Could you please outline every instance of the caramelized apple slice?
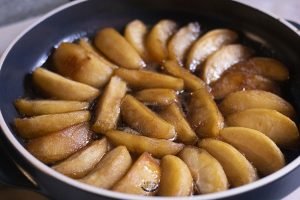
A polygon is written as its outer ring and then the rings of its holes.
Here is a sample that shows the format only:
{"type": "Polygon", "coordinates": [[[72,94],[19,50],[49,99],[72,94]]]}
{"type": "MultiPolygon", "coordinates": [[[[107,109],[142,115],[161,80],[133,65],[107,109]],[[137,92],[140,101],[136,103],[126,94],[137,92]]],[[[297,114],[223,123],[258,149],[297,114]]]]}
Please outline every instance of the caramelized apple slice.
{"type": "Polygon", "coordinates": [[[159,114],[162,118],[174,126],[177,133],[177,139],[185,144],[193,144],[198,139],[195,133],[191,128],[186,120],[182,111],[180,107],[175,103],[172,104],[167,106],[166,106],[159,114]]]}
{"type": "Polygon", "coordinates": [[[150,59],[145,45],[146,41],[146,36],[148,31],[146,26],[142,21],[138,20],[133,20],[132,22],[128,23],[125,29],[124,36],[125,38],[134,48],[145,61],[149,61],[150,59]]]}
{"type": "Polygon", "coordinates": [[[119,181],[126,173],[130,167],[132,163],[132,160],[130,155],[126,147],[122,146],[118,146],[112,150],[107,153],[100,161],[97,165],[87,176],[83,177],[80,181],[94,186],[106,189],[109,189],[119,181]]]}
{"type": "Polygon", "coordinates": [[[219,79],[223,73],[225,71],[234,64],[247,59],[252,55],[252,50],[246,47],[239,44],[234,44],[230,45],[227,45],[222,47],[207,59],[203,67],[202,76],[203,80],[208,84],[209,84],[219,79]]]}
{"type": "Polygon", "coordinates": [[[131,168],[123,178],[113,186],[112,190],[114,191],[132,194],[142,195],[147,196],[151,196],[156,194],[159,184],[160,180],[161,172],[158,161],[153,158],[149,153],[146,152],[141,155],[133,165],[131,168]]]}
{"type": "Polygon", "coordinates": [[[172,37],[168,43],[168,48],[169,58],[175,60],[180,64],[183,64],[184,58],[187,52],[187,51],[195,40],[196,40],[200,33],[200,25],[196,22],[192,23],[190,23],[187,25],[179,29],[172,37]]]}
{"type": "Polygon", "coordinates": [[[224,125],[224,121],[222,116],[216,104],[211,95],[205,88],[202,88],[198,90],[194,92],[193,92],[190,100],[188,104],[188,119],[192,127],[195,131],[199,137],[216,137],[219,133],[220,129],[222,129],[224,125]]]}
{"type": "Polygon", "coordinates": [[[167,155],[162,158],[161,163],[161,167],[162,171],[161,180],[158,193],[161,196],[188,196],[192,194],[193,190],[193,179],[188,167],[181,159],[175,156],[171,155],[167,155]]]}
{"type": "Polygon", "coordinates": [[[205,150],[190,146],[186,146],[180,153],[179,156],[188,166],[194,180],[197,192],[201,194],[205,194],[227,190],[229,186],[227,178],[223,169],[220,163],[205,150]]]}
{"type": "Polygon", "coordinates": [[[272,109],[277,111],[291,118],[295,117],[295,111],[291,104],[282,98],[272,93],[260,90],[248,90],[244,91],[240,91],[229,94],[221,103],[219,107],[223,115],[227,115],[231,114],[248,109],[255,108],[261,108],[272,109]]]}
{"type": "Polygon", "coordinates": [[[103,138],[105,139],[95,141],[85,148],[82,149],[70,157],[56,165],[52,166],[52,168],[61,173],[72,178],[81,178],[91,171],[97,164],[108,150],[109,149],[109,145],[106,138],[103,138]]]}
{"type": "Polygon", "coordinates": [[[129,86],[133,89],[139,89],[158,88],[165,88],[177,90],[182,90],[184,85],[183,80],[170,76],[154,72],[138,70],[130,70],[124,69],[118,68],[120,69],[115,70],[115,75],[119,76],[120,77],[125,81],[126,81],[129,86]]]}
{"type": "Polygon", "coordinates": [[[116,76],[113,76],[110,81],[108,85],[107,85],[103,94],[100,98],[98,103],[97,104],[97,108],[95,114],[95,121],[93,126],[92,127],[93,130],[98,133],[104,133],[109,130],[114,129],[116,128],[117,122],[119,118],[121,101],[125,94],[127,89],[126,84],[126,83],[116,76]]]}
{"type": "Polygon", "coordinates": [[[174,21],[168,20],[162,20],[155,24],[154,26],[150,32],[149,33],[146,40],[146,45],[151,58],[157,62],[161,62],[165,59],[167,59],[168,55],[167,43],[169,39],[174,33],[176,30],[177,25],[174,21]]]}
{"type": "Polygon", "coordinates": [[[41,161],[47,164],[53,163],[64,159],[68,157],[80,149],[87,145],[91,138],[91,133],[87,123],[82,123],[65,129],[57,132],[54,132],[45,136],[30,140],[26,145],[26,149],[34,156],[41,161]]]}
{"type": "Polygon", "coordinates": [[[188,54],[187,59],[186,66],[189,70],[194,71],[197,69],[197,66],[201,65],[208,57],[224,45],[226,45],[232,43],[236,41],[238,37],[237,33],[227,29],[216,29],[211,31],[210,31],[198,39],[193,45],[191,49],[188,54]]]}
{"type": "Polygon", "coordinates": [[[299,141],[299,134],[298,129],[296,125],[292,120],[280,113],[274,110],[258,108],[256,109],[249,109],[229,115],[226,119],[226,124],[229,126],[237,126],[249,128],[254,129],[263,133],[271,139],[278,145],[287,147],[292,146],[299,141]]]}
{"type": "Polygon", "coordinates": [[[75,111],[85,110],[89,108],[89,103],[87,102],[73,101],[66,101],[60,100],[62,101],[56,100],[35,100],[19,99],[15,101],[15,105],[18,111],[22,114],[28,116],[33,116],[47,114],[52,114],[65,113],[75,111]]]}
{"type": "Polygon", "coordinates": [[[127,123],[128,125],[142,133],[144,135],[150,137],[161,139],[171,139],[175,138],[176,134],[174,126],[173,126],[165,121],[159,117],[147,107],[142,103],[140,102],[130,95],[126,95],[123,99],[121,106],[121,113],[123,121],[127,123]]]}
{"type": "Polygon", "coordinates": [[[178,64],[175,60],[167,60],[167,61],[163,63],[163,65],[164,71],[165,71],[169,74],[179,78],[183,79],[184,83],[184,88],[189,91],[195,91],[201,88],[203,88],[205,87],[205,83],[199,78],[191,73],[187,70],[180,66],[178,64]]]}
{"type": "Polygon", "coordinates": [[[227,142],[239,150],[257,169],[262,175],[268,175],[284,167],[285,163],[284,157],[282,153],[275,143],[262,133],[258,131],[252,129],[239,127],[229,127],[221,130],[220,135],[225,142],[227,142]]]}
{"type": "Polygon", "coordinates": [[[119,66],[131,69],[137,69],[141,68],[145,66],[144,62],[136,51],[126,40],[123,36],[118,33],[115,29],[111,28],[104,28],[99,31],[96,35],[95,40],[95,46],[105,55],[110,59],[119,65],[119,66]]]}
{"type": "Polygon", "coordinates": [[[256,171],[249,161],[236,149],[229,144],[215,139],[205,139],[200,141],[198,145],[202,148],[209,152],[212,156],[218,160],[222,166],[228,179],[230,184],[234,187],[236,187],[250,183],[258,179],[256,171]]]}
{"type": "Polygon", "coordinates": [[[42,68],[37,68],[33,73],[33,81],[35,85],[36,86],[42,91],[44,95],[54,98],[65,100],[89,101],[91,101],[97,97],[100,93],[98,89],[92,87],[85,84],[73,81],[63,77],[55,73],[54,73],[42,68]]]}
{"type": "Polygon", "coordinates": [[[177,96],[175,91],[170,89],[164,89],[158,88],[156,89],[147,89],[140,91],[135,94],[135,98],[141,101],[146,104],[153,105],[162,105],[160,106],[168,105],[172,103],[177,101],[177,96]]]}
{"type": "Polygon", "coordinates": [[[159,158],[170,154],[174,155],[178,153],[183,147],[184,145],[179,143],[175,143],[171,141],[168,140],[151,138],[143,136],[133,134],[120,131],[109,131],[105,134],[108,138],[110,142],[111,141],[114,145],[122,145],[126,146],[129,151],[133,153],[141,154],[144,152],[148,152],[152,154],[154,156],[159,158]]]}
{"type": "Polygon", "coordinates": [[[14,123],[16,128],[18,132],[22,137],[27,139],[30,138],[40,137],[49,133],[59,131],[70,126],[80,123],[88,121],[90,119],[90,115],[89,111],[76,111],[74,112],[57,114],[53,114],[37,116],[29,118],[25,118],[21,119],[19,118],[15,118],[14,123]]]}

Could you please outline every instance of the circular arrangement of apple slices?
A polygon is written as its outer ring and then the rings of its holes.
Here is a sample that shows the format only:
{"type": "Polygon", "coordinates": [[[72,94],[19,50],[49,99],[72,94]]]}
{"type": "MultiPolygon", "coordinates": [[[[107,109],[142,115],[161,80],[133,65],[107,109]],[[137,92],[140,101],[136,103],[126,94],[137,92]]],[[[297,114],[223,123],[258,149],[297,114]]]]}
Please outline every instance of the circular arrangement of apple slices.
{"type": "Polygon", "coordinates": [[[150,28],[138,19],[127,24],[123,35],[113,28],[107,27],[98,31],[92,44],[86,37],[72,43],[61,43],[51,57],[53,66],[46,68],[40,67],[32,72],[32,83],[38,97],[47,97],[47,99],[19,99],[14,103],[22,117],[15,119],[14,124],[20,136],[26,140],[26,148],[38,159],[64,175],[93,186],[120,192],[141,195],[178,196],[198,195],[226,190],[253,182],[282,168],[285,164],[285,157],[279,148],[296,149],[299,142],[299,133],[294,121],[296,114],[293,106],[280,96],[280,88],[278,83],[289,79],[288,69],[280,62],[272,58],[256,57],[254,50],[239,43],[239,34],[232,30],[222,28],[203,32],[196,21],[179,28],[176,22],[169,20],[162,20],[150,28]]]}

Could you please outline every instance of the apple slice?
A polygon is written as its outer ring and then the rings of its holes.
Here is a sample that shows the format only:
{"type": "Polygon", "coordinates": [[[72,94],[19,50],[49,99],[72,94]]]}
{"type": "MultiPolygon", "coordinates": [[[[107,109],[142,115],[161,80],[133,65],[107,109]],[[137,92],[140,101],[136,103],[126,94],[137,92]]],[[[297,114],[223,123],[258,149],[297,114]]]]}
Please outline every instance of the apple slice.
{"type": "Polygon", "coordinates": [[[134,95],[136,99],[137,99],[148,105],[158,105],[163,106],[171,104],[177,101],[177,96],[175,91],[170,89],[158,88],[154,88],[156,89],[145,89],[138,92],[134,95]]]}
{"type": "Polygon", "coordinates": [[[152,196],[156,194],[159,184],[160,180],[161,172],[158,161],[153,158],[149,153],[145,152],[138,158],[124,177],[118,182],[113,186],[112,190],[115,191],[125,193],[140,195],[148,196],[152,196]]]}
{"type": "Polygon", "coordinates": [[[239,150],[256,168],[262,175],[268,175],[284,167],[285,163],[284,156],[280,150],[273,141],[266,136],[262,133],[258,131],[252,129],[239,127],[229,127],[221,130],[220,135],[222,139],[230,144],[239,150]]]}

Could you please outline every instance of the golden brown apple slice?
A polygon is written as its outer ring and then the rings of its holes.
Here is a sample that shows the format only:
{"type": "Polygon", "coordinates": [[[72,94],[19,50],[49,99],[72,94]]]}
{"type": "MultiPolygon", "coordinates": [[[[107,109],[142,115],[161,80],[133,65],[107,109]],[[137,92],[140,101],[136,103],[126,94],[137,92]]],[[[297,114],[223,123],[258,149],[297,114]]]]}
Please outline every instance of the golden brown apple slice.
{"type": "Polygon", "coordinates": [[[187,146],[179,153],[179,157],[186,163],[189,168],[195,183],[196,189],[198,193],[203,194],[211,193],[216,192],[227,190],[229,186],[227,178],[223,169],[220,163],[212,156],[205,150],[190,146],[187,146]]]}
{"type": "Polygon", "coordinates": [[[184,145],[179,143],[175,143],[171,141],[168,140],[151,138],[147,137],[124,132],[122,131],[109,131],[105,134],[112,143],[117,146],[122,145],[126,146],[129,151],[133,153],[141,154],[144,152],[148,152],[152,154],[154,156],[160,158],[166,155],[172,154],[173,155],[177,154],[183,147],[184,145]]]}
{"type": "Polygon", "coordinates": [[[165,59],[167,59],[168,55],[167,43],[170,37],[175,33],[177,26],[175,22],[170,20],[162,20],[155,24],[154,26],[149,33],[146,39],[146,46],[151,58],[157,62],[161,62],[165,59]]]}
{"type": "Polygon", "coordinates": [[[158,161],[153,158],[149,153],[145,152],[138,158],[124,177],[118,182],[113,186],[112,190],[115,191],[125,193],[141,195],[147,196],[151,196],[156,194],[160,181],[161,172],[158,161]]]}
{"type": "Polygon", "coordinates": [[[138,20],[134,20],[129,23],[126,26],[124,34],[125,39],[130,43],[139,54],[145,61],[149,61],[150,59],[149,55],[146,48],[146,36],[148,32],[147,27],[142,21],[138,20]]]}
{"type": "Polygon", "coordinates": [[[97,108],[95,114],[95,121],[92,127],[93,130],[98,133],[104,133],[109,130],[115,129],[119,118],[121,101],[125,94],[127,89],[126,83],[116,76],[113,76],[110,81],[108,85],[107,85],[103,94],[100,98],[97,104],[97,108]]]}
{"type": "Polygon", "coordinates": [[[245,91],[240,91],[229,94],[221,103],[219,107],[223,115],[227,116],[227,115],[231,114],[248,109],[255,108],[261,108],[272,109],[277,111],[291,118],[295,117],[295,111],[291,104],[282,98],[272,93],[260,90],[247,90],[245,91]]]}
{"type": "Polygon", "coordinates": [[[258,177],[255,168],[251,164],[239,151],[229,144],[215,139],[202,139],[198,144],[199,147],[204,149],[216,159],[220,162],[230,183],[233,187],[237,187],[243,185],[253,182],[258,179],[258,177]]]}
{"type": "Polygon", "coordinates": [[[137,69],[141,68],[145,66],[144,62],[136,51],[126,40],[123,36],[114,29],[112,28],[103,28],[96,34],[95,41],[95,45],[103,54],[116,63],[120,66],[123,67],[131,69],[137,69]]]}
{"type": "Polygon", "coordinates": [[[142,103],[140,102],[130,95],[126,95],[122,100],[121,109],[121,114],[123,121],[127,123],[131,127],[140,132],[144,135],[150,137],[161,139],[171,139],[175,138],[176,134],[174,126],[162,119],[142,103]]]}
{"type": "Polygon", "coordinates": [[[165,120],[174,126],[177,133],[177,139],[183,143],[186,144],[194,144],[198,138],[197,137],[195,133],[191,128],[184,116],[184,114],[181,109],[176,103],[172,103],[171,105],[166,106],[163,110],[159,112],[159,115],[165,120]]]}
{"type": "Polygon", "coordinates": [[[62,43],[54,52],[53,57],[54,65],[57,72],[62,75],[70,78],[76,81],[84,83],[92,86],[96,88],[100,88],[107,83],[113,71],[111,67],[104,63],[93,53],[91,53],[80,46],[80,45],[72,43],[62,43]]]}
{"type": "Polygon", "coordinates": [[[262,175],[268,175],[284,167],[285,163],[284,156],[280,150],[273,141],[266,136],[262,133],[258,131],[252,129],[239,127],[229,127],[221,130],[220,135],[222,139],[230,144],[239,150],[256,168],[262,175]]]}
{"type": "Polygon", "coordinates": [[[65,160],[53,166],[52,167],[52,168],[61,173],[72,178],[77,178],[75,179],[81,178],[91,171],[98,163],[106,152],[108,151],[109,147],[109,145],[106,138],[103,139],[94,141],[91,144],[77,152],[73,155],[65,160]]]}
{"type": "Polygon", "coordinates": [[[60,131],[61,130],[71,126],[77,124],[88,121],[90,119],[90,115],[89,111],[76,111],[74,112],[56,114],[42,115],[29,118],[25,118],[21,119],[19,118],[15,118],[14,123],[17,130],[20,135],[24,138],[33,138],[42,136],[52,132],[60,131]]]}
{"type": "Polygon", "coordinates": [[[223,128],[224,124],[224,120],[216,104],[211,95],[205,88],[202,88],[198,90],[194,92],[193,92],[190,100],[188,104],[188,119],[191,125],[191,126],[195,131],[199,137],[216,137],[219,133],[219,131],[223,128]]]}
{"type": "Polygon", "coordinates": [[[287,147],[292,146],[299,141],[299,133],[298,129],[296,125],[292,120],[280,113],[274,110],[258,108],[257,109],[249,109],[239,112],[230,115],[226,117],[226,124],[229,126],[236,126],[249,128],[254,129],[261,132],[267,136],[277,144],[281,146],[287,147]]]}
{"type": "Polygon", "coordinates": [[[48,114],[54,114],[71,112],[76,111],[84,110],[88,109],[90,103],[86,102],[74,101],[66,101],[60,100],[62,101],[56,100],[32,100],[22,99],[18,99],[15,101],[15,105],[18,111],[22,114],[28,116],[32,116],[48,114]]]}
{"type": "Polygon", "coordinates": [[[188,196],[192,194],[193,192],[193,179],[190,171],[187,165],[179,158],[175,156],[171,155],[167,155],[162,158],[161,163],[161,179],[159,188],[158,195],[163,196],[188,196]]]}
{"type": "Polygon", "coordinates": [[[197,69],[197,66],[201,65],[208,57],[223,46],[234,42],[237,40],[238,36],[234,31],[227,29],[216,29],[208,32],[197,40],[193,45],[191,49],[188,54],[187,59],[186,66],[189,70],[194,71],[197,69]]]}
{"type": "Polygon", "coordinates": [[[238,44],[230,44],[232,45],[227,45],[222,47],[208,58],[204,64],[203,66],[202,75],[203,80],[208,84],[209,84],[219,79],[223,73],[225,71],[233,65],[241,61],[248,59],[252,54],[252,50],[242,45],[238,44]]]}
{"type": "Polygon", "coordinates": [[[37,68],[33,73],[33,81],[36,87],[37,87],[42,91],[44,95],[54,98],[64,100],[89,101],[91,101],[97,97],[100,93],[101,92],[97,89],[88,85],[70,80],[59,75],[42,68],[37,68]]]}
{"type": "Polygon", "coordinates": [[[223,74],[221,78],[212,84],[211,85],[212,91],[211,91],[215,99],[221,99],[225,97],[231,93],[243,90],[262,90],[271,92],[276,94],[280,93],[280,89],[276,83],[270,80],[259,75],[248,74],[243,72],[232,71],[228,71],[223,74]]]}
{"type": "Polygon", "coordinates": [[[91,138],[91,132],[89,131],[89,127],[87,123],[82,123],[65,129],[57,132],[54,132],[45,136],[30,140],[26,145],[26,149],[34,156],[41,161],[47,164],[54,163],[58,161],[62,160],[68,157],[80,149],[87,145],[91,138]]]}
{"type": "Polygon", "coordinates": [[[141,101],[146,104],[153,105],[160,105],[165,106],[163,105],[168,105],[177,101],[177,96],[175,91],[170,89],[158,88],[154,88],[156,89],[148,89],[142,90],[138,92],[134,95],[136,99],[137,99],[141,101]]]}
{"type": "Polygon", "coordinates": [[[189,91],[195,91],[201,88],[203,88],[205,87],[205,83],[199,78],[191,73],[186,69],[178,65],[178,63],[174,60],[167,60],[167,61],[163,63],[163,69],[169,74],[179,78],[183,79],[184,83],[184,88],[189,91]]]}
{"type": "Polygon", "coordinates": [[[188,50],[192,44],[198,37],[200,33],[200,26],[197,22],[193,22],[179,29],[172,37],[168,43],[168,50],[169,58],[175,60],[180,64],[183,64],[184,59],[186,54],[188,50]]]}
{"type": "Polygon", "coordinates": [[[106,189],[109,189],[119,181],[126,173],[130,167],[132,163],[132,160],[130,155],[126,147],[122,146],[118,146],[112,150],[107,153],[100,161],[97,165],[87,176],[83,177],[80,181],[98,187],[106,189]]]}

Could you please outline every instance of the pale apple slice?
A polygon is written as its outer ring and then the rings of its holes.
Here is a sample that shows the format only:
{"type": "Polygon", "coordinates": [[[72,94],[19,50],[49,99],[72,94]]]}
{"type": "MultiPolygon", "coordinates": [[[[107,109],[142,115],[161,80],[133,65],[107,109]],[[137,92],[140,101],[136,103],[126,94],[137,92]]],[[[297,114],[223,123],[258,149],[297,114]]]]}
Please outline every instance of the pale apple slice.
{"type": "Polygon", "coordinates": [[[134,20],[127,24],[124,32],[124,36],[125,38],[134,48],[145,61],[149,61],[150,59],[148,51],[147,53],[146,44],[146,36],[148,32],[147,26],[141,21],[139,20],[134,20]]]}
{"type": "Polygon", "coordinates": [[[127,83],[130,88],[135,89],[141,89],[160,88],[164,88],[178,90],[182,90],[184,86],[184,83],[182,79],[177,78],[159,73],[149,71],[137,70],[129,70],[120,68],[115,70],[114,74],[118,76],[123,79],[127,83]]]}
{"type": "Polygon", "coordinates": [[[54,98],[62,100],[66,100],[87,101],[91,101],[97,97],[100,93],[101,92],[97,89],[88,85],[70,80],[61,76],[57,74],[42,68],[37,68],[33,73],[33,81],[36,87],[38,87],[44,95],[54,98]]]}
{"type": "Polygon", "coordinates": [[[229,144],[215,139],[202,139],[198,144],[199,147],[204,149],[216,159],[219,161],[223,168],[230,184],[234,187],[242,186],[243,185],[256,181],[258,178],[255,168],[252,165],[239,151],[229,144]]]}
{"type": "Polygon", "coordinates": [[[222,139],[230,144],[239,150],[256,168],[262,175],[268,175],[280,169],[285,166],[285,161],[284,156],[280,150],[273,141],[266,136],[262,133],[258,131],[252,129],[239,127],[229,127],[221,130],[220,135],[222,139]]]}
{"type": "Polygon", "coordinates": [[[95,113],[95,121],[92,127],[93,130],[98,133],[104,133],[109,130],[116,129],[117,123],[119,118],[121,101],[122,99],[125,95],[127,88],[126,83],[116,76],[113,76],[110,81],[108,85],[106,87],[103,94],[100,98],[97,104],[97,107],[95,113]]]}
{"type": "Polygon", "coordinates": [[[53,100],[32,100],[22,99],[18,99],[15,101],[15,105],[18,111],[23,115],[28,116],[32,116],[48,114],[55,114],[64,113],[83,110],[87,110],[89,106],[88,102],[73,101],[53,100]]]}
{"type": "Polygon", "coordinates": [[[124,177],[118,182],[113,186],[112,190],[115,191],[125,193],[140,195],[148,196],[152,196],[156,194],[160,181],[161,172],[158,161],[153,158],[149,153],[145,152],[138,158],[124,177]]]}
{"type": "Polygon", "coordinates": [[[117,146],[122,145],[126,146],[129,151],[133,153],[141,154],[144,152],[148,152],[152,154],[154,156],[160,158],[166,155],[175,155],[182,149],[184,145],[179,143],[175,143],[171,141],[168,140],[151,138],[124,132],[122,131],[109,131],[105,134],[109,140],[113,144],[117,146]]]}
{"type": "Polygon", "coordinates": [[[220,130],[223,128],[224,124],[224,120],[216,104],[211,95],[205,88],[202,88],[198,90],[194,92],[193,92],[190,100],[188,103],[188,121],[190,122],[192,129],[196,132],[199,137],[214,137],[218,136],[220,130]]]}
{"type": "Polygon", "coordinates": [[[212,156],[205,150],[190,146],[186,146],[179,154],[179,156],[188,166],[193,178],[196,187],[195,188],[198,193],[203,194],[212,193],[227,190],[229,186],[227,178],[223,169],[220,163],[212,156]]]}
{"type": "Polygon", "coordinates": [[[127,41],[123,36],[114,29],[112,28],[103,28],[96,34],[95,39],[95,46],[106,56],[111,60],[119,65],[119,66],[131,69],[137,69],[145,67],[145,63],[137,52],[127,41]]]}
{"type": "Polygon", "coordinates": [[[82,123],[65,129],[57,132],[54,132],[45,136],[30,140],[26,145],[26,149],[34,156],[41,161],[47,164],[54,163],[62,160],[68,157],[88,144],[91,139],[91,132],[89,131],[89,127],[87,123],[82,123]]]}
{"type": "Polygon", "coordinates": [[[167,155],[162,158],[161,163],[161,179],[159,188],[158,195],[163,196],[188,196],[192,195],[193,191],[193,179],[190,171],[187,165],[179,158],[175,156],[171,155],[167,155]]]}
{"type": "Polygon", "coordinates": [[[62,43],[54,52],[53,56],[53,60],[56,71],[63,76],[68,77],[76,81],[84,83],[92,86],[96,88],[100,88],[107,83],[111,76],[113,71],[111,67],[107,66],[108,65],[104,63],[93,53],[91,53],[80,46],[80,45],[72,43],[62,43]]]}
{"type": "Polygon", "coordinates": [[[226,117],[226,124],[229,126],[236,126],[249,128],[254,129],[261,132],[267,136],[272,140],[278,145],[286,147],[291,147],[295,145],[299,140],[299,132],[297,127],[295,123],[290,119],[284,115],[274,110],[259,108],[255,108],[253,109],[249,109],[239,112],[230,115],[226,117]]]}
{"type": "Polygon", "coordinates": [[[232,43],[236,41],[238,37],[237,33],[231,30],[227,29],[215,29],[213,30],[208,32],[197,40],[193,45],[191,49],[188,54],[187,59],[186,66],[189,70],[194,71],[196,70],[198,66],[202,64],[208,57],[223,46],[232,43]]]}
{"type": "Polygon", "coordinates": [[[198,37],[200,33],[200,26],[197,22],[193,22],[179,29],[172,37],[168,43],[168,47],[167,45],[168,50],[169,58],[175,60],[180,64],[182,64],[185,59],[186,54],[188,50],[192,44],[198,37]]]}
{"type": "Polygon", "coordinates": [[[242,45],[238,44],[230,44],[232,45],[227,45],[222,47],[208,58],[205,62],[203,66],[202,73],[202,77],[205,83],[210,84],[214,82],[220,78],[224,71],[225,71],[233,65],[238,62],[246,60],[253,54],[252,50],[242,45]]]}
{"type": "Polygon", "coordinates": [[[176,135],[174,126],[162,119],[156,114],[147,107],[132,96],[127,94],[122,100],[121,109],[121,114],[123,121],[127,123],[128,125],[144,135],[149,137],[161,139],[174,139],[176,135]]]}
{"type": "Polygon", "coordinates": [[[33,138],[42,136],[52,132],[60,131],[61,130],[71,126],[77,124],[84,122],[89,121],[90,117],[90,112],[88,111],[76,111],[74,112],[56,114],[42,115],[29,118],[15,118],[14,123],[16,128],[18,132],[22,137],[27,139],[29,138],[33,138]]]}
{"type": "Polygon", "coordinates": [[[157,62],[161,62],[166,59],[167,59],[168,55],[168,53],[167,44],[170,37],[175,33],[177,26],[175,22],[171,20],[162,20],[155,24],[154,26],[149,33],[146,39],[146,46],[149,53],[152,59],[157,62]]]}
{"type": "Polygon", "coordinates": [[[229,94],[221,103],[219,107],[223,115],[227,116],[227,115],[242,111],[247,109],[256,108],[261,108],[272,109],[277,111],[291,118],[295,117],[295,111],[291,104],[279,96],[276,95],[272,93],[260,90],[248,90],[244,91],[240,91],[229,94]]]}
{"type": "Polygon", "coordinates": [[[103,139],[94,141],[91,144],[77,152],[73,155],[65,160],[51,167],[55,170],[63,174],[72,178],[78,179],[83,177],[88,173],[96,166],[103,156],[108,150],[109,149],[109,145],[106,138],[103,139]]]}
{"type": "Polygon", "coordinates": [[[177,96],[175,91],[171,89],[157,88],[153,89],[145,89],[138,92],[134,95],[136,99],[137,99],[148,105],[158,105],[162,106],[169,105],[177,101],[177,96]]]}
{"type": "Polygon", "coordinates": [[[80,181],[94,186],[106,189],[110,189],[111,188],[124,176],[131,166],[132,162],[132,159],[128,151],[125,146],[118,146],[112,150],[107,153],[100,161],[97,165],[87,176],[83,177],[80,181]]]}
{"type": "Polygon", "coordinates": [[[159,114],[162,118],[174,126],[177,133],[177,139],[183,143],[186,144],[194,144],[198,138],[194,131],[192,130],[190,126],[186,120],[184,116],[184,114],[181,109],[177,104],[178,103],[171,103],[173,104],[167,106],[160,111],[159,114]]]}
{"type": "Polygon", "coordinates": [[[198,89],[206,87],[204,81],[203,81],[199,78],[191,73],[186,69],[180,66],[179,65],[175,60],[168,60],[163,63],[163,68],[167,73],[176,77],[179,78],[183,79],[184,83],[184,89],[185,89],[192,92],[198,90],[198,89]]]}

